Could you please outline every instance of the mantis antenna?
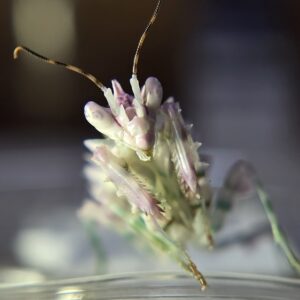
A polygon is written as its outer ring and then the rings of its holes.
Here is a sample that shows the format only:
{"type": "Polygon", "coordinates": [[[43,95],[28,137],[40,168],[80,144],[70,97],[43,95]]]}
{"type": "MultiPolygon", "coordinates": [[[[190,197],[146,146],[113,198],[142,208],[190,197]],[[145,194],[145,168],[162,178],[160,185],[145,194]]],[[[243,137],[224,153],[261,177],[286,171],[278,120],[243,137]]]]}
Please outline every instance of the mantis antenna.
{"type": "Polygon", "coordinates": [[[50,59],[39,54],[26,47],[22,46],[19,46],[14,49],[13,55],[14,59],[17,59],[21,51],[27,52],[29,54],[49,64],[62,66],[63,67],[69,70],[77,73],[85,77],[91,81],[99,88],[104,92],[108,89],[96,78],[96,77],[89,73],[88,73],[81,69],[75,66],[67,64],[57,61],[50,59]]]}
{"type": "Polygon", "coordinates": [[[139,59],[140,53],[146,37],[148,32],[150,28],[154,23],[157,17],[161,4],[161,0],[158,0],[157,4],[153,13],[148,24],[145,29],[141,37],[140,38],[134,57],[132,72],[134,76],[137,76],[137,70],[139,59]]]}

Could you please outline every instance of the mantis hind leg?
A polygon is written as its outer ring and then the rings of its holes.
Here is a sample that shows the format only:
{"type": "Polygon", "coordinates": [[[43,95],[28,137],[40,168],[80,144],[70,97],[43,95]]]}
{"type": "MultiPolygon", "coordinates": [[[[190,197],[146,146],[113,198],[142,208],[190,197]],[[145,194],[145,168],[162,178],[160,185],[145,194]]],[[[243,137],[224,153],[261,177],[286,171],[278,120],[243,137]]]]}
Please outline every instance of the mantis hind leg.
{"type": "Polygon", "coordinates": [[[293,268],[296,271],[300,274],[300,261],[291,247],[287,237],[282,229],[274,212],[272,204],[267,193],[266,192],[264,187],[261,182],[257,178],[255,185],[256,192],[261,202],[270,224],[274,240],[280,247],[284,253],[289,263],[293,268]]]}
{"type": "Polygon", "coordinates": [[[212,219],[214,220],[213,225],[213,229],[216,231],[222,227],[226,214],[232,208],[234,198],[239,198],[244,194],[248,192],[254,192],[259,199],[270,224],[274,240],[282,250],[292,268],[300,274],[300,261],[299,259],[293,250],[287,237],[280,225],[277,217],[274,211],[272,203],[269,196],[266,191],[266,190],[251,164],[245,161],[241,160],[232,166],[225,179],[223,186],[216,197],[214,214],[212,219]]]}
{"type": "Polygon", "coordinates": [[[99,234],[98,225],[95,221],[91,220],[86,220],[82,222],[88,237],[90,241],[90,243],[96,258],[96,273],[98,274],[102,274],[106,272],[107,270],[107,257],[100,238],[99,234]]]}

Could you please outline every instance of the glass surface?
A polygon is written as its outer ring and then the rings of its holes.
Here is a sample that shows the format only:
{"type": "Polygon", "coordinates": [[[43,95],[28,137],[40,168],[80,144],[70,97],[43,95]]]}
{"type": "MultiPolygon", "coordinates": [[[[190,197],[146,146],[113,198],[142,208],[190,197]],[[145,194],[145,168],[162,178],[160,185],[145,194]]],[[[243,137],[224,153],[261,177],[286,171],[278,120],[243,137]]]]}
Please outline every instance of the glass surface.
{"type": "Polygon", "coordinates": [[[293,300],[300,299],[300,280],[275,277],[260,276],[236,274],[218,274],[207,276],[209,286],[203,293],[195,280],[188,276],[180,274],[152,273],[138,273],[134,274],[115,276],[99,276],[56,281],[39,284],[7,285],[0,286],[0,300],[13,299],[30,299],[81,300],[124,299],[215,299],[248,299],[272,299],[276,300],[283,299],[288,299],[293,300]]]}

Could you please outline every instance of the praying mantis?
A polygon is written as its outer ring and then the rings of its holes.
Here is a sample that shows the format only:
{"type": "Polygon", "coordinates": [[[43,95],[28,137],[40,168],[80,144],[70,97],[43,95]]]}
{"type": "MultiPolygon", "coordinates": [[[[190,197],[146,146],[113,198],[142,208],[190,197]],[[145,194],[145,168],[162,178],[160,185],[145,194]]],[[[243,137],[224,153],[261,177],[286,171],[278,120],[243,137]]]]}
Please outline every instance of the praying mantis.
{"type": "Polygon", "coordinates": [[[270,224],[275,242],[281,247],[291,266],[300,273],[300,264],[277,220],[270,200],[261,181],[251,165],[244,161],[237,162],[229,172],[220,191],[215,195],[209,183],[207,172],[207,163],[202,160],[197,149],[202,145],[193,140],[191,126],[184,121],[179,104],[171,97],[163,101],[163,91],[161,83],[155,77],[149,77],[141,88],[138,78],[138,66],[141,50],[148,32],[156,19],[163,0],[159,0],[147,25],[139,40],[133,61],[132,75],[130,81],[132,94],[126,93],[118,81],[112,80],[112,88],[106,86],[93,75],[77,67],[47,58],[24,46],[17,46],[14,51],[14,59],[18,58],[20,52],[25,52],[49,64],[58,65],[84,76],[95,84],[102,92],[110,107],[103,107],[94,102],[88,102],[84,109],[86,120],[102,134],[105,138],[85,141],[85,145],[91,152],[88,163],[84,170],[89,182],[90,199],[86,200],[78,213],[83,220],[93,220],[111,227],[123,234],[130,232],[160,253],[165,253],[177,262],[197,279],[202,289],[206,288],[207,284],[206,280],[185,249],[188,242],[194,239],[201,247],[214,248],[214,235],[222,226],[224,217],[231,207],[235,196],[242,192],[254,191],[260,200],[270,224]]]}

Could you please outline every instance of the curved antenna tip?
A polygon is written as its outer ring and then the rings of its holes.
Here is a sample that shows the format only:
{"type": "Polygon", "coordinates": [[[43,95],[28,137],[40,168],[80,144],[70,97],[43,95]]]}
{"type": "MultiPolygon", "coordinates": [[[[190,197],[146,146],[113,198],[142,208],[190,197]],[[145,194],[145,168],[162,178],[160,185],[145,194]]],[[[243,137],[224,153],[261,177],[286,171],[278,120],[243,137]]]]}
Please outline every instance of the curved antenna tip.
{"type": "Polygon", "coordinates": [[[22,46],[18,46],[14,49],[13,54],[13,58],[16,59],[19,57],[19,53],[23,50],[23,47],[22,46]]]}
{"type": "Polygon", "coordinates": [[[63,67],[69,70],[79,74],[83,76],[91,81],[99,88],[104,92],[105,92],[107,88],[94,76],[92,74],[88,73],[81,69],[75,66],[67,64],[57,61],[53,60],[39,54],[28,48],[24,46],[18,46],[13,50],[13,55],[14,59],[17,59],[20,52],[23,51],[35,57],[40,60],[44,61],[46,63],[54,65],[58,65],[63,67]]]}

